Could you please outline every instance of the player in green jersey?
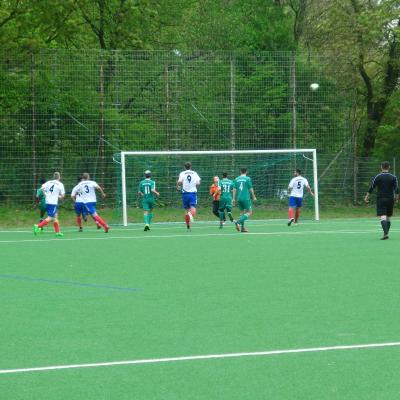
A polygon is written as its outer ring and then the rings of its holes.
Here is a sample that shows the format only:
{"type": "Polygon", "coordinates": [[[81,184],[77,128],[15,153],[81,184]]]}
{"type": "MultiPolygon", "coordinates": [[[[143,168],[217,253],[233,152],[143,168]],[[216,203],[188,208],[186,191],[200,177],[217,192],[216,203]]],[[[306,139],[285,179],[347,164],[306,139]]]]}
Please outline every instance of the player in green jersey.
{"type": "Polygon", "coordinates": [[[233,206],[236,202],[241,212],[240,220],[234,221],[236,228],[239,232],[248,232],[248,230],[244,228],[245,221],[249,218],[252,213],[252,206],[251,197],[255,201],[257,200],[254,191],[251,178],[247,176],[247,168],[241,168],[241,175],[235,179],[235,186],[233,189],[233,206]]]}
{"type": "Polygon", "coordinates": [[[225,209],[231,222],[233,222],[232,209],[232,192],[234,188],[235,184],[232,180],[228,179],[228,175],[226,171],[223,174],[223,179],[220,180],[218,184],[221,189],[221,196],[219,200],[219,211],[220,225],[220,229],[224,228],[223,227],[225,216],[225,209]]]}
{"type": "Polygon", "coordinates": [[[139,183],[138,193],[142,198],[142,204],[144,215],[144,222],[145,224],[144,231],[150,230],[150,226],[153,216],[153,210],[155,203],[155,197],[161,195],[156,191],[155,186],[155,182],[151,178],[151,171],[147,170],[144,173],[145,179],[139,183]]]}
{"type": "MultiPolygon", "coordinates": [[[[40,222],[42,222],[46,213],[46,201],[44,193],[41,188],[46,181],[44,178],[41,178],[39,182],[40,184],[39,188],[36,191],[35,198],[37,207],[38,207],[40,214],[40,222]]],[[[44,228],[40,229],[43,230],[43,229],[44,228]]]]}

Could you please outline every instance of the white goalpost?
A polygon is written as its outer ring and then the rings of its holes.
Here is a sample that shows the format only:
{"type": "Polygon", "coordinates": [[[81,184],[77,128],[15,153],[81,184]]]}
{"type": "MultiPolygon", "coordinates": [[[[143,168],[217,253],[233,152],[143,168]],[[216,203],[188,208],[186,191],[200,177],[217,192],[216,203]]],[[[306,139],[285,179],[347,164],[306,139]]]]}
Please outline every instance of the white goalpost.
{"type": "MultiPolygon", "coordinates": [[[[319,220],[318,178],[317,173],[317,156],[316,149],[278,149],[276,150],[232,150],[210,151],[122,151],[120,154],[121,176],[122,209],[123,225],[127,227],[128,223],[127,190],[127,159],[131,157],[142,158],[146,157],[175,156],[203,156],[207,157],[222,156],[246,156],[275,155],[301,155],[303,158],[312,162],[313,173],[314,205],[314,214],[315,220],[319,220]]],[[[288,175],[287,182],[289,182],[290,178],[288,175]]],[[[212,173],[216,175],[216,171],[212,173]]]]}

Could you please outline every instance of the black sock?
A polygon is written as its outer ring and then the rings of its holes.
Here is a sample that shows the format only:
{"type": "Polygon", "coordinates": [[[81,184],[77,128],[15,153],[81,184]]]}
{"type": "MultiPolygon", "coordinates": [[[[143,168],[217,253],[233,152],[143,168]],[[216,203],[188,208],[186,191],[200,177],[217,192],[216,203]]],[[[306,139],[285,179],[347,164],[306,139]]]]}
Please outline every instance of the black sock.
{"type": "Polygon", "coordinates": [[[391,226],[391,222],[389,219],[387,222],[387,230],[388,234],[391,226]]]}
{"type": "Polygon", "coordinates": [[[381,220],[381,225],[384,232],[385,237],[388,233],[388,221],[385,220],[381,220]]]}

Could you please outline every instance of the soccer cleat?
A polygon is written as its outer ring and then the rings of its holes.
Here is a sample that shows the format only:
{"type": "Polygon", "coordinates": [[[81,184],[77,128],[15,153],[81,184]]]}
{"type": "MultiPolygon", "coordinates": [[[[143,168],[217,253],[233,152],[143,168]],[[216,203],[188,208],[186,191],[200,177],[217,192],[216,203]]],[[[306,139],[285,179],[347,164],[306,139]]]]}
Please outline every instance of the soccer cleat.
{"type": "Polygon", "coordinates": [[[97,224],[97,228],[98,230],[101,229],[101,225],[99,224],[97,224]]]}
{"type": "Polygon", "coordinates": [[[187,226],[187,231],[191,231],[191,227],[188,223],[186,226],[187,226]]]}
{"type": "Polygon", "coordinates": [[[233,221],[235,225],[237,231],[240,232],[241,231],[241,227],[239,223],[240,222],[234,221],[233,221]]]}
{"type": "Polygon", "coordinates": [[[224,223],[222,222],[220,222],[219,229],[223,229],[223,227],[224,223]]]}
{"type": "Polygon", "coordinates": [[[108,227],[110,226],[106,226],[105,228],[104,226],[104,233],[108,233],[110,228],[108,227]]]}
{"type": "Polygon", "coordinates": [[[39,229],[38,225],[35,224],[33,227],[33,232],[35,236],[38,234],[40,227],[39,229]]]}
{"type": "Polygon", "coordinates": [[[241,231],[243,233],[248,233],[249,232],[246,228],[242,228],[241,231]]]}
{"type": "Polygon", "coordinates": [[[42,233],[44,229],[42,226],[41,228],[38,229],[40,229],[39,232],[40,233],[42,233]]]}
{"type": "Polygon", "coordinates": [[[78,232],[83,232],[83,228],[81,227],[80,226],[78,232]]]}
{"type": "Polygon", "coordinates": [[[294,218],[291,218],[288,223],[288,226],[292,226],[290,225],[294,222],[294,218]]]}
{"type": "Polygon", "coordinates": [[[63,237],[64,236],[63,233],[59,232],[58,232],[54,235],[57,237],[63,237]]]}
{"type": "Polygon", "coordinates": [[[388,235],[384,235],[381,239],[382,240],[388,240],[389,238],[389,236],[388,235]]]}
{"type": "Polygon", "coordinates": [[[150,227],[147,223],[144,228],[144,231],[149,231],[150,229],[150,227]]]}

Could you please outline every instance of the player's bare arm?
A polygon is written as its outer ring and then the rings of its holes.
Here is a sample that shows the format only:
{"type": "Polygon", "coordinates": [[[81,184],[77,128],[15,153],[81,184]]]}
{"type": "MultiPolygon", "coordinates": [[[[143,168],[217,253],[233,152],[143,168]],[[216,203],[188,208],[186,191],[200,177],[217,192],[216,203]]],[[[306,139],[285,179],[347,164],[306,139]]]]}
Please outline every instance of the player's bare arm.
{"type": "Polygon", "coordinates": [[[253,188],[250,188],[249,190],[252,196],[253,201],[257,201],[257,199],[253,188]]]}
{"type": "Polygon", "coordinates": [[[102,188],[98,185],[96,188],[101,194],[102,198],[105,198],[106,196],[106,195],[102,188]]]}
{"type": "Polygon", "coordinates": [[[151,189],[152,194],[153,192],[158,198],[160,195],[160,193],[154,189],[151,189]]]}
{"type": "Polygon", "coordinates": [[[182,181],[178,180],[176,184],[176,187],[177,191],[180,191],[182,187],[182,181]]]}
{"type": "Polygon", "coordinates": [[[311,196],[313,196],[314,198],[314,194],[310,186],[308,186],[306,187],[311,196]]]}
{"type": "Polygon", "coordinates": [[[233,188],[232,193],[232,205],[235,206],[236,200],[236,188],[233,188]]]}
{"type": "Polygon", "coordinates": [[[364,198],[364,201],[367,203],[369,203],[370,194],[371,193],[367,192],[364,198]]]}

